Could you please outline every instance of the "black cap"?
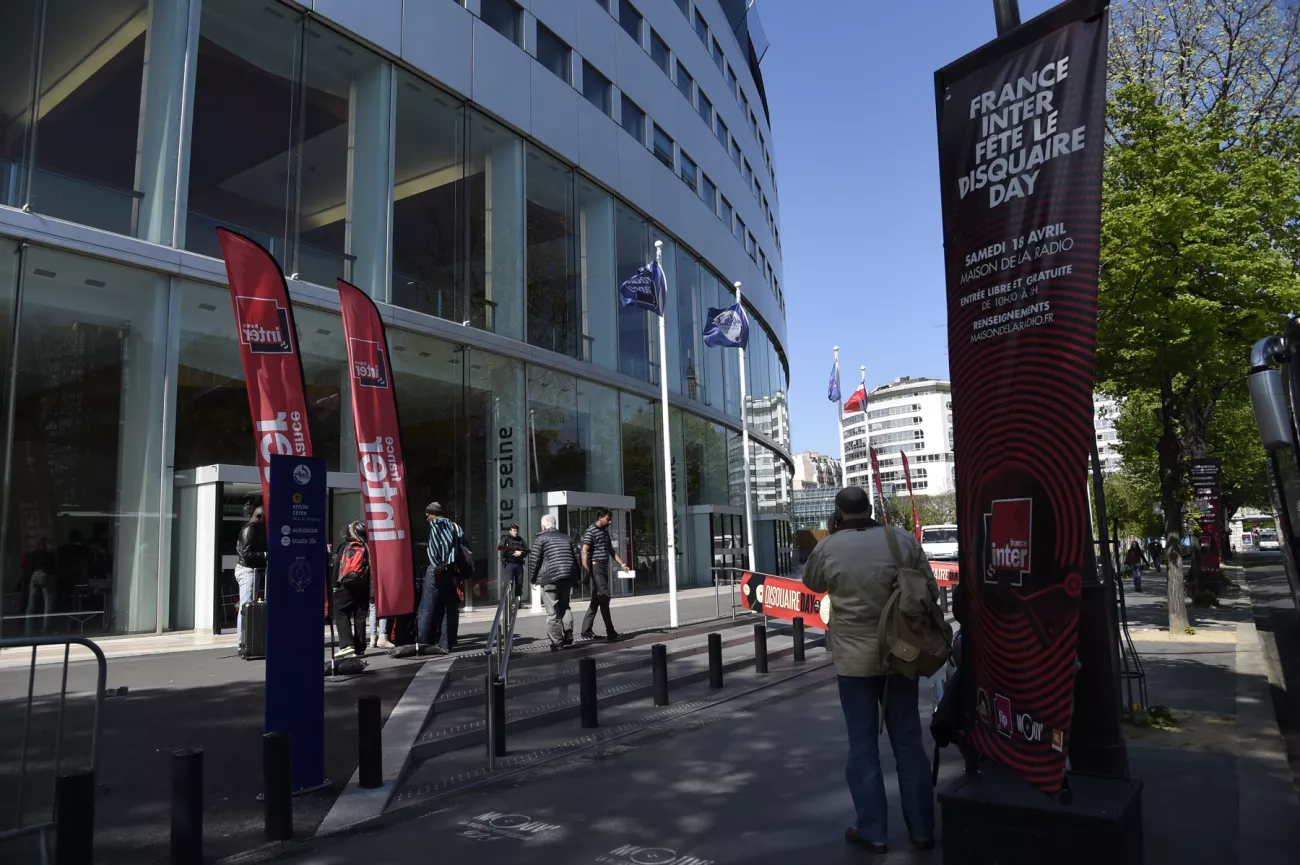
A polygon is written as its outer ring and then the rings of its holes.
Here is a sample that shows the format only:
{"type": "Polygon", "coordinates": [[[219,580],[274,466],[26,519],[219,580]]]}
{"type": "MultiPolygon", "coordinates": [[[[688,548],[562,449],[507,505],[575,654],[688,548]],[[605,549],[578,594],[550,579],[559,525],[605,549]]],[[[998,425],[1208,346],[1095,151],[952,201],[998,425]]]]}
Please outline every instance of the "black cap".
{"type": "Polygon", "coordinates": [[[516,523],[512,523],[509,527],[508,525],[508,530],[517,530],[521,527],[516,523]]]}
{"type": "Polygon", "coordinates": [[[867,494],[860,486],[850,486],[842,489],[835,496],[835,506],[844,516],[870,516],[872,512],[872,507],[870,499],[867,494]]]}
{"type": "Polygon", "coordinates": [[[443,511],[442,505],[436,501],[432,501],[426,506],[425,511],[426,515],[441,515],[443,511]]]}

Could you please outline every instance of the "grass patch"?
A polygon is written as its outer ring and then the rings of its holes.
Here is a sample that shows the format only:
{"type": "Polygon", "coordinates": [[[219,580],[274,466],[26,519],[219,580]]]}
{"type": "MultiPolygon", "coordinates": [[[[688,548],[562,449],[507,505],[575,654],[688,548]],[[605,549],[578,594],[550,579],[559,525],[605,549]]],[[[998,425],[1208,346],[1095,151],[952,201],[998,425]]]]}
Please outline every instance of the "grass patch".
{"type": "Polygon", "coordinates": [[[1185,634],[1190,636],[1196,634],[1196,629],[1189,625],[1190,626],[1185,626],[1183,630],[1185,634]]]}
{"type": "Polygon", "coordinates": [[[1180,723],[1166,706],[1154,706],[1144,709],[1135,702],[1125,714],[1125,721],[1137,727],[1147,727],[1167,731],[1180,729],[1180,723]]]}

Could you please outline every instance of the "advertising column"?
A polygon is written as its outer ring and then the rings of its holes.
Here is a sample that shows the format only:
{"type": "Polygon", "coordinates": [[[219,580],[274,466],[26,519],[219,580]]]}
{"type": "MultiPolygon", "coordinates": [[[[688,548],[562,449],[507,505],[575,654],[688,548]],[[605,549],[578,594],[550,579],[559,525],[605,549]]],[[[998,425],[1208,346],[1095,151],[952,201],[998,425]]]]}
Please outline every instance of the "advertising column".
{"type": "Polygon", "coordinates": [[[975,715],[972,745],[1050,796],[1063,786],[1073,704],[1077,630],[1088,521],[1085,473],[1091,440],[1105,95],[1106,18],[1104,0],[1074,0],[1058,7],[936,73],[936,85],[962,583],[975,715]]]}
{"type": "Polygon", "coordinates": [[[1221,560],[1223,539],[1222,534],[1221,490],[1221,461],[1216,458],[1195,458],[1190,461],[1190,473],[1194,499],[1200,514],[1198,518],[1200,555],[1200,580],[1205,583],[1215,585],[1222,581],[1221,560]]]}

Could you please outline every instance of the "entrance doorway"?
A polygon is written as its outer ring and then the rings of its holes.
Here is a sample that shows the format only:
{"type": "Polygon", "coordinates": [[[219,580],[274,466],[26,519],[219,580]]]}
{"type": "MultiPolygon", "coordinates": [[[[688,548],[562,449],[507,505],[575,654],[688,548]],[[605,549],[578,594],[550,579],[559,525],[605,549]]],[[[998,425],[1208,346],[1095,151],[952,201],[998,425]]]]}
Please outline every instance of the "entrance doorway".
{"type": "MultiPolygon", "coordinates": [[[[558,530],[566,533],[579,550],[583,533],[595,522],[597,513],[602,507],[611,511],[612,520],[609,529],[611,542],[621,559],[632,566],[635,562],[631,526],[631,515],[635,507],[635,497],[568,491],[554,491],[536,494],[533,511],[540,516],[549,513],[556,517],[558,530]]],[[[611,571],[611,597],[634,595],[636,579],[619,576],[616,564],[611,571]]],[[[584,581],[574,587],[574,598],[589,598],[591,593],[590,581],[584,581]]],[[[540,589],[534,588],[532,601],[535,606],[540,606],[540,589]]]]}

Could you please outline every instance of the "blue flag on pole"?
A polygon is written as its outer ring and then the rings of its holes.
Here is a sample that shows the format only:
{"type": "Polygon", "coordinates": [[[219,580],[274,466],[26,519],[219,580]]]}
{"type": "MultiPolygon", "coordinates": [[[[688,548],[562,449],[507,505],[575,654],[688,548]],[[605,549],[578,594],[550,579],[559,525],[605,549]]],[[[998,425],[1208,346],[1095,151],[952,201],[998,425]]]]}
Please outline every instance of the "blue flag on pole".
{"type": "Polygon", "coordinates": [[[652,261],[640,269],[631,277],[620,285],[619,291],[621,304],[625,307],[633,306],[650,311],[662,316],[666,306],[666,279],[663,271],[657,261],[652,261]]]}
{"type": "Polygon", "coordinates": [[[837,402],[841,399],[841,395],[839,377],[838,361],[836,361],[833,366],[830,379],[828,393],[828,400],[832,402],[837,402]]]}
{"type": "Polygon", "coordinates": [[[738,303],[725,308],[708,308],[705,328],[703,332],[703,341],[707,346],[747,348],[749,328],[747,317],[738,303]]]}

